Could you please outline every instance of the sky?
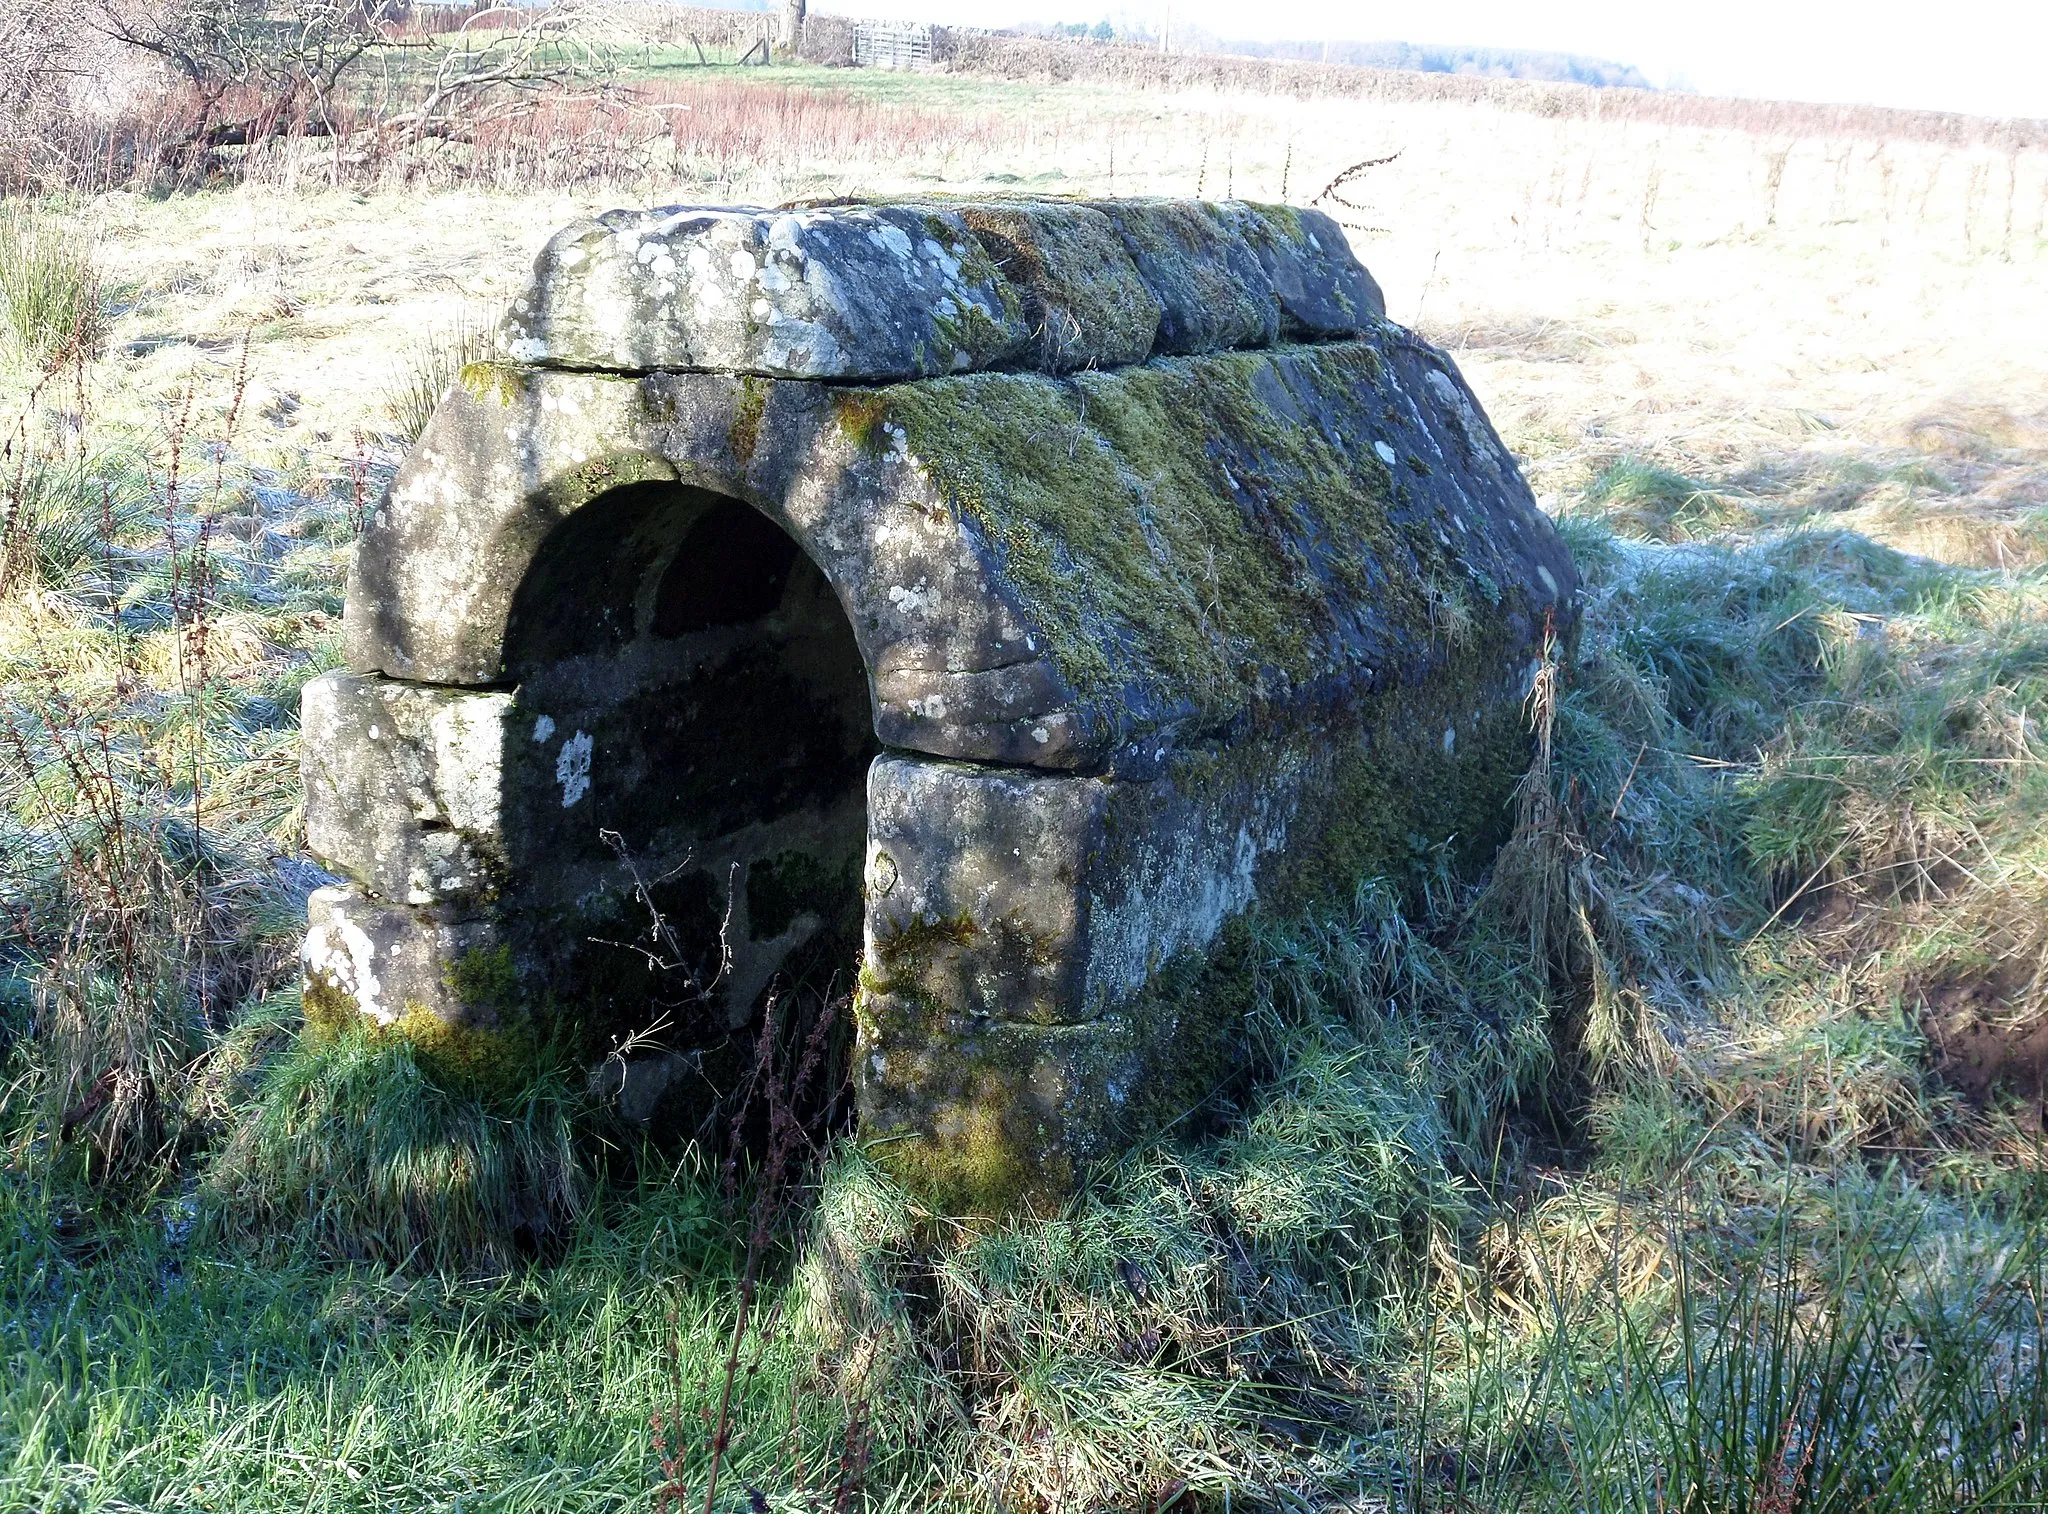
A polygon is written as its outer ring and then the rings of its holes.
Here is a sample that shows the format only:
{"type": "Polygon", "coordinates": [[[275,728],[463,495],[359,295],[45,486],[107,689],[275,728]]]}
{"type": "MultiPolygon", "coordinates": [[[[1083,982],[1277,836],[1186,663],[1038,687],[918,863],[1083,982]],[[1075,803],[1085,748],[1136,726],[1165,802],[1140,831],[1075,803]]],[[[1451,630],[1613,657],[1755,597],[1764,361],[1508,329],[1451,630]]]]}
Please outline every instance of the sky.
{"type": "Polygon", "coordinates": [[[2048,116],[2048,0],[1760,0],[1443,0],[1397,5],[1372,0],[845,0],[812,0],[814,10],[993,27],[1024,21],[1123,20],[1156,31],[1163,17],[1196,25],[1224,38],[1448,43],[1577,52],[1635,65],[1655,83],[1748,97],[1874,104],[1998,115],[2048,116]]]}

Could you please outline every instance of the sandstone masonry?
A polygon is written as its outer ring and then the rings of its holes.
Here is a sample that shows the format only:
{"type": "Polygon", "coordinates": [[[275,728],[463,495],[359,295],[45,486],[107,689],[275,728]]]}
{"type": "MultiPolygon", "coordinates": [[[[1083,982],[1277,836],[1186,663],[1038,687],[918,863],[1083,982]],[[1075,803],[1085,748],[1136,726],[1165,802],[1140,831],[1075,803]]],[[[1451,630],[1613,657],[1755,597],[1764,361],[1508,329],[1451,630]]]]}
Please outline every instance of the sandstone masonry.
{"type": "Polygon", "coordinates": [[[302,704],[309,845],[348,884],[316,894],[304,953],[311,1015],[363,1015],[478,1062],[567,1030],[595,1064],[624,1033],[658,1023],[669,1051],[607,1064],[629,1114],[684,1106],[737,1062],[768,994],[853,992],[860,1131],[882,1159],[940,1203],[975,1209],[1056,1198],[1091,1160],[1184,1113],[1230,1069],[1239,1005],[1231,977],[1248,917],[1308,908],[1443,843],[1477,854],[1497,841],[1529,745],[1520,706],[1545,634],[1570,629],[1576,578],[1568,555],[1449,358],[1394,323],[1335,225],[1316,212],[1235,202],[941,202],[613,212],[557,233],[502,327],[503,358],[463,372],[359,540],[345,612],[348,668],[309,684],[302,704]]]}

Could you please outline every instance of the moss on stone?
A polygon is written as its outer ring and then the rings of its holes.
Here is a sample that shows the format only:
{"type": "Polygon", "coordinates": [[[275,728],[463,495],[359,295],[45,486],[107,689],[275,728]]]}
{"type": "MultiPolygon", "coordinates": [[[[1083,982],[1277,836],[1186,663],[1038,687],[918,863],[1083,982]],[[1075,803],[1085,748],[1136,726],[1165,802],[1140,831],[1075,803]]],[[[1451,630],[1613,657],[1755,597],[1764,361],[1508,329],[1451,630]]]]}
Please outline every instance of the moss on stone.
{"type": "Polygon", "coordinates": [[[522,995],[517,969],[509,946],[499,945],[486,948],[475,948],[461,955],[447,968],[446,980],[468,1012],[496,1018],[512,1013],[519,1007],[522,995]]]}
{"type": "Polygon", "coordinates": [[[466,363],[458,372],[458,383],[475,400],[485,403],[494,403],[502,408],[512,406],[521,395],[529,370],[513,364],[489,360],[466,363]]]}
{"type": "Polygon", "coordinates": [[[542,1063],[546,1043],[534,1014],[520,1014],[494,1026],[447,1020],[424,1006],[409,1002],[399,1019],[374,1034],[401,1037],[411,1045],[417,1063],[442,1085],[485,1094],[510,1092],[530,1082],[542,1063]]]}
{"type": "Polygon", "coordinates": [[[863,1139],[870,1158],[894,1179],[942,1213],[957,1217],[991,1217],[1053,1206],[1072,1181],[1067,1163],[1054,1173],[1028,1160],[992,1102],[963,1104],[958,1127],[941,1134],[908,1131],[863,1139]]]}
{"type": "Polygon", "coordinates": [[[882,424],[890,411],[882,390],[835,390],[833,398],[834,418],[842,435],[859,450],[874,456],[887,449],[887,443],[880,435],[882,424]]]}
{"type": "Polygon", "coordinates": [[[970,948],[983,933],[973,916],[964,912],[955,916],[928,919],[921,917],[875,940],[874,953],[885,975],[877,991],[892,994],[921,991],[925,977],[943,953],[970,948]]]}
{"type": "Polygon", "coordinates": [[[751,461],[759,443],[761,425],[772,386],[770,381],[750,375],[739,379],[740,390],[735,406],[729,432],[729,440],[733,454],[743,467],[751,461]]]}
{"type": "Polygon", "coordinates": [[[1000,199],[965,202],[953,206],[1019,296],[1022,316],[1032,333],[1027,365],[1058,373],[1082,366],[1115,366],[1142,360],[1151,350],[1160,320],[1160,305],[1140,280],[1113,226],[1098,212],[1072,204],[1000,199]]]}
{"type": "Polygon", "coordinates": [[[301,1003],[307,1034],[317,1041],[327,1041],[366,1019],[351,996],[339,989],[310,978],[303,985],[301,1003]]]}
{"type": "Polygon", "coordinates": [[[866,980],[859,1010],[863,1046],[885,1048],[893,1069],[889,1104],[864,1106],[862,1132],[876,1160],[928,1203],[951,1215],[980,1215],[1051,1208],[1070,1195],[1086,1165],[1184,1120],[1245,1066],[1245,1023],[1254,965],[1249,924],[1239,919],[1209,951],[1185,951],[1163,967],[1142,995],[1101,1020],[1071,1027],[999,1022],[949,1023],[943,1042],[933,1041],[936,1012],[912,984],[866,980]]]}
{"type": "MultiPolygon", "coordinates": [[[[1481,860],[1503,837],[1511,818],[1510,801],[1531,754],[1531,735],[1517,703],[1449,673],[1439,685],[1385,691],[1369,703],[1366,727],[1374,736],[1338,760],[1314,802],[1296,821],[1291,844],[1261,880],[1261,896],[1269,909],[1288,911],[1344,900],[1365,878],[1380,876],[1404,889],[1413,884],[1438,846],[1449,845],[1460,863],[1481,860]]],[[[1491,666],[1485,654],[1468,661],[1491,666]]]]}
{"type": "Polygon", "coordinates": [[[468,1019],[448,1020],[420,1003],[408,1001],[398,1019],[382,1025],[365,1016],[347,994],[322,984],[308,983],[301,995],[306,1035],[318,1045],[351,1033],[360,1033],[372,1041],[401,1039],[410,1044],[418,1065],[443,1086],[481,1093],[505,1093],[527,1085],[544,1063],[550,1041],[545,1028],[548,1017],[525,1004],[510,950],[503,946],[470,950],[448,967],[445,978],[462,1000],[468,1019]]]}
{"type": "Polygon", "coordinates": [[[619,450],[592,457],[549,482],[543,495],[549,504],[565,513],[611,491],[638,484],[656,482],[671,483],[678,480],[679,475],[674,465],[664,458],[638,450],[619,450]]]}
{"type": "Polygon", "coordinates": [[[1245,201],[1241,203],[1259,219],[1270,233],[1284,237],[1298,246],[1307,246],[1308,235],[1298,208],[1283,203],[1245,201]]]}
{"type": "MultiPolygon", "coordinates": [[[[1366,435],[1345,430],[1345,417],[1306,416],[1282,360],[1265,352],[1166,360],[1063,380],[1025,374],[983,374],[884,389],[869,400],[905,425],[913,453],[993,549],[1067,682],[1084,696],[1226,717],[1331,671],[1334,645],[1360,602],[1392,627],[1426,622],[1409,544],[1390,517],[1391,477],[1366,435]]],[[[1315,365],[1323,382],[1355,388],[1380,382],[1382,361],[1368,344],[1350,343],[1290,353],[1285,363],[1315,365]]]]}

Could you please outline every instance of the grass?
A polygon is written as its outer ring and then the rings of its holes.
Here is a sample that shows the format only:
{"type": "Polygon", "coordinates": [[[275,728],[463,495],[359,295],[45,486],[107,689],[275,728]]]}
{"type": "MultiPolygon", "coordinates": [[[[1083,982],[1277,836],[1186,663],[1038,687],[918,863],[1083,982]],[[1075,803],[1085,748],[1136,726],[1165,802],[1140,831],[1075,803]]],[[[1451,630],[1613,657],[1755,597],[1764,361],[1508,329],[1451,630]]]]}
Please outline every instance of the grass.
{"type": "Polygon", "coordinates": [[[1495,115],[1443,105],[1155,96],[890,76],[668,70],[668,157],[527,160],[528,138],[422,170],[435,192],[316,189],[312,157],[259,161],[236,190],[67,207],[119,305],[93,358],[44,382],[47,360],[10,347],[0,387],[24,416],[8,456],[0,678],[0,1508],[593,1510],[703,1504],[728,1360],[733,1396],[717,1508],[1595,1510],[2019,1509],[2048,1500],[2041,1320],[2048,1221],[2038,1055],[2048,963],[2042,708],[2048,689],[2048,433],[2026,407],[2042,341],[2036,161],[1927,142],[1840,145],[1564,119],[1503,134],[1495,115]],[[499,1091],[442,1085],[399,1044],[302,1033],[293,954],[315,872],[298,859],[296,690],[338,657],[340,586],[351,534],[444,381],[451,342],[407,346],[445,318],[450,280],[480,310],[508,296],[549,228],[608,201],[773,200],[852,187],[1189,193],[1201,175],[1268,196],[1401,146],[1347,217],[1397,311],[1447,340],[1560,521],[1587,576],[1586,621],[1531,707],[1548,740],[1493,872],[1372,881],[1320,918],[1261,922],[1247,1001],[1256,1065],[1173,1139],[1112,1166],[1063,1214],[965,1227],[925,1211],[844,1143],[826,1153],[764,1243],[747,1192],[701,1151],[642,1149],[608,1124],[566,1069],[499,1091]]]}
{"type": "Polygon", "coordinates": [[[438,403],[456,383],[463,367],[492,355],[494,334],[489,322],[466,312],[451,324],[418,337],[406,346],[385,391],[384,406],[399,439],[408,443],[418,440],[438,403]]]}
{"type": "MultiPolygon", "coordinates": [[[[1934,948],[1984,904],[1961,873],[1918,872],[1841,847],[1934,807],[1977,841],[1975,870],[2025,861],[2041,753],[1984,766],[1979,725],[1924,712],[2033,708],[2045,585],[1913,560],[1844,533],[1796,533],[1743,544],[1640,547],[1610,533],[1591,504],[1569,527],[1590,584],[1586,634],[1556,675],[1544,787],[1491,880],[1427,874],[1409,911],[1381,884],[1326,918],[1271,924],[1256,939],[1258,1072],[1207,1130],[1119,1163],[1063,1215],[964,1228],[922,1211],[849,1147],[830,1156],[744,1341],[726,1487],[792,1507],[832,1482],[851,1422],[872,1426],[865,1493],[872,1507],[1154,1507],[1175,1497],[1280,1506],[1342,1495],[1409,1507],[1658,1509],[2015,1508],[2044,1496],[2040,1154],[2013,1105],[1969,1106],[1938,1081],[1912,995],[1975,967],[1934,948]],[[1795,776],[1882,713],[1922,756],[1840,768],[1818,807],[1795,776]],[[1818,913],[1795,892],[1814,856],[1839,853],[1818,913]]],[[[205,1061],[221,1132],[187,1184],[111,1205],[48,1160],[37,1032],[17,1027],[9,1072],[6,1498],[154,1508],[624,1507],[656,1481],[650,1416],[690,1426],[713,1403],[745,1230],[703,1166],[610,1162],[559,1082],[492,1096],[435,1086],[397,1044],[297,1037],[292,1000],[269,997],[237,1018],[205,1061]]],[[[707,1446],[686,1436],[674,1483],[700,1489],[707,1446]]]]}
{"type": "MultiPolygon", "coordinates": [[[[262,1065],[259,1090],[206,1171],[208,1216],[242,1249],[259,1250],[287,1236],[327,1254],[365,1256],[443,1268],[509,1263],[550,1247],[588,1205],[594,1176],[576,1137],[578,1106],[573,1069],[542,1067],[520,1086],[490,1095],[442,1086],[419,1063],[409,1042],[346,1028],[337,1033],[300,1035],[262,1065]]],[[[261,1018],[242,1035],[260,1037],[271,1025],[261,1018]]],[[[299,1019],[287,1010],[287,1036],[299,1019]]]]}
{"type": "Polygon", "coordinates": [[[39,371],[53,370],[75,355],[91,355],[104,335],[105,317],[100,282],[89,241],[58,216],[45,216],[12,204],[0,205],[0,330],[16,359],[39,371]]]}

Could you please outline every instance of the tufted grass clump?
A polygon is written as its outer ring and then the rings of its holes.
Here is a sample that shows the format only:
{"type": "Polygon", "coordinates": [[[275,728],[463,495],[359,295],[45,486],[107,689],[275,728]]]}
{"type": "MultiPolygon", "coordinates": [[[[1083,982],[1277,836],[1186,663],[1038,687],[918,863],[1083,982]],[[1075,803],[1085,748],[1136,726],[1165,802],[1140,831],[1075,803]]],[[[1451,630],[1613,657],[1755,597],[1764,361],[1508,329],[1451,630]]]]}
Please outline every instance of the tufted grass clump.
{"type": "Polygon", "coordinates": [[[495,350],[491,325],[476,312],[464,310],[449,323],[412,339],[404,346],[385,386],[382,406],[394,425],[396,434],[405,444],[417,441],[442,398],[459,380],[464,368],[492,357],[495,350]]]}
{"type": "Polygon", "coordinates": [[[1595,478],[1585,493],[1588,505],[1598,510],[1615,529],[1644,539],[1670,542],[1702,536],[1745,523],[1751,512],[1742,500],[1690,477],[1632,456],[1612,462],[1595,478]]]}
{"type": "Polygon", "coordinates": [[[104,336],[106,318],[99,276],[86,233],[11,204],[0,206],[0,320],[10,354],[36,371],[52,371],[72,359],[93,356],[104,336]]]}
{"type": "Polygon", "coordinates": [[[309,1245],[326,1254],[451,1267],[505,1266],[558,1245],[590,1201],[594,1174],[579,1122],[583,1111],[568,1070],[542,1062],[516,1083],[451,1083],[433,1074],[406,1038],[353,1025],[300,1034],[259,1072],[253,1098],[206,1173],[210,1221],[257,1244],[309,1245]]]}

